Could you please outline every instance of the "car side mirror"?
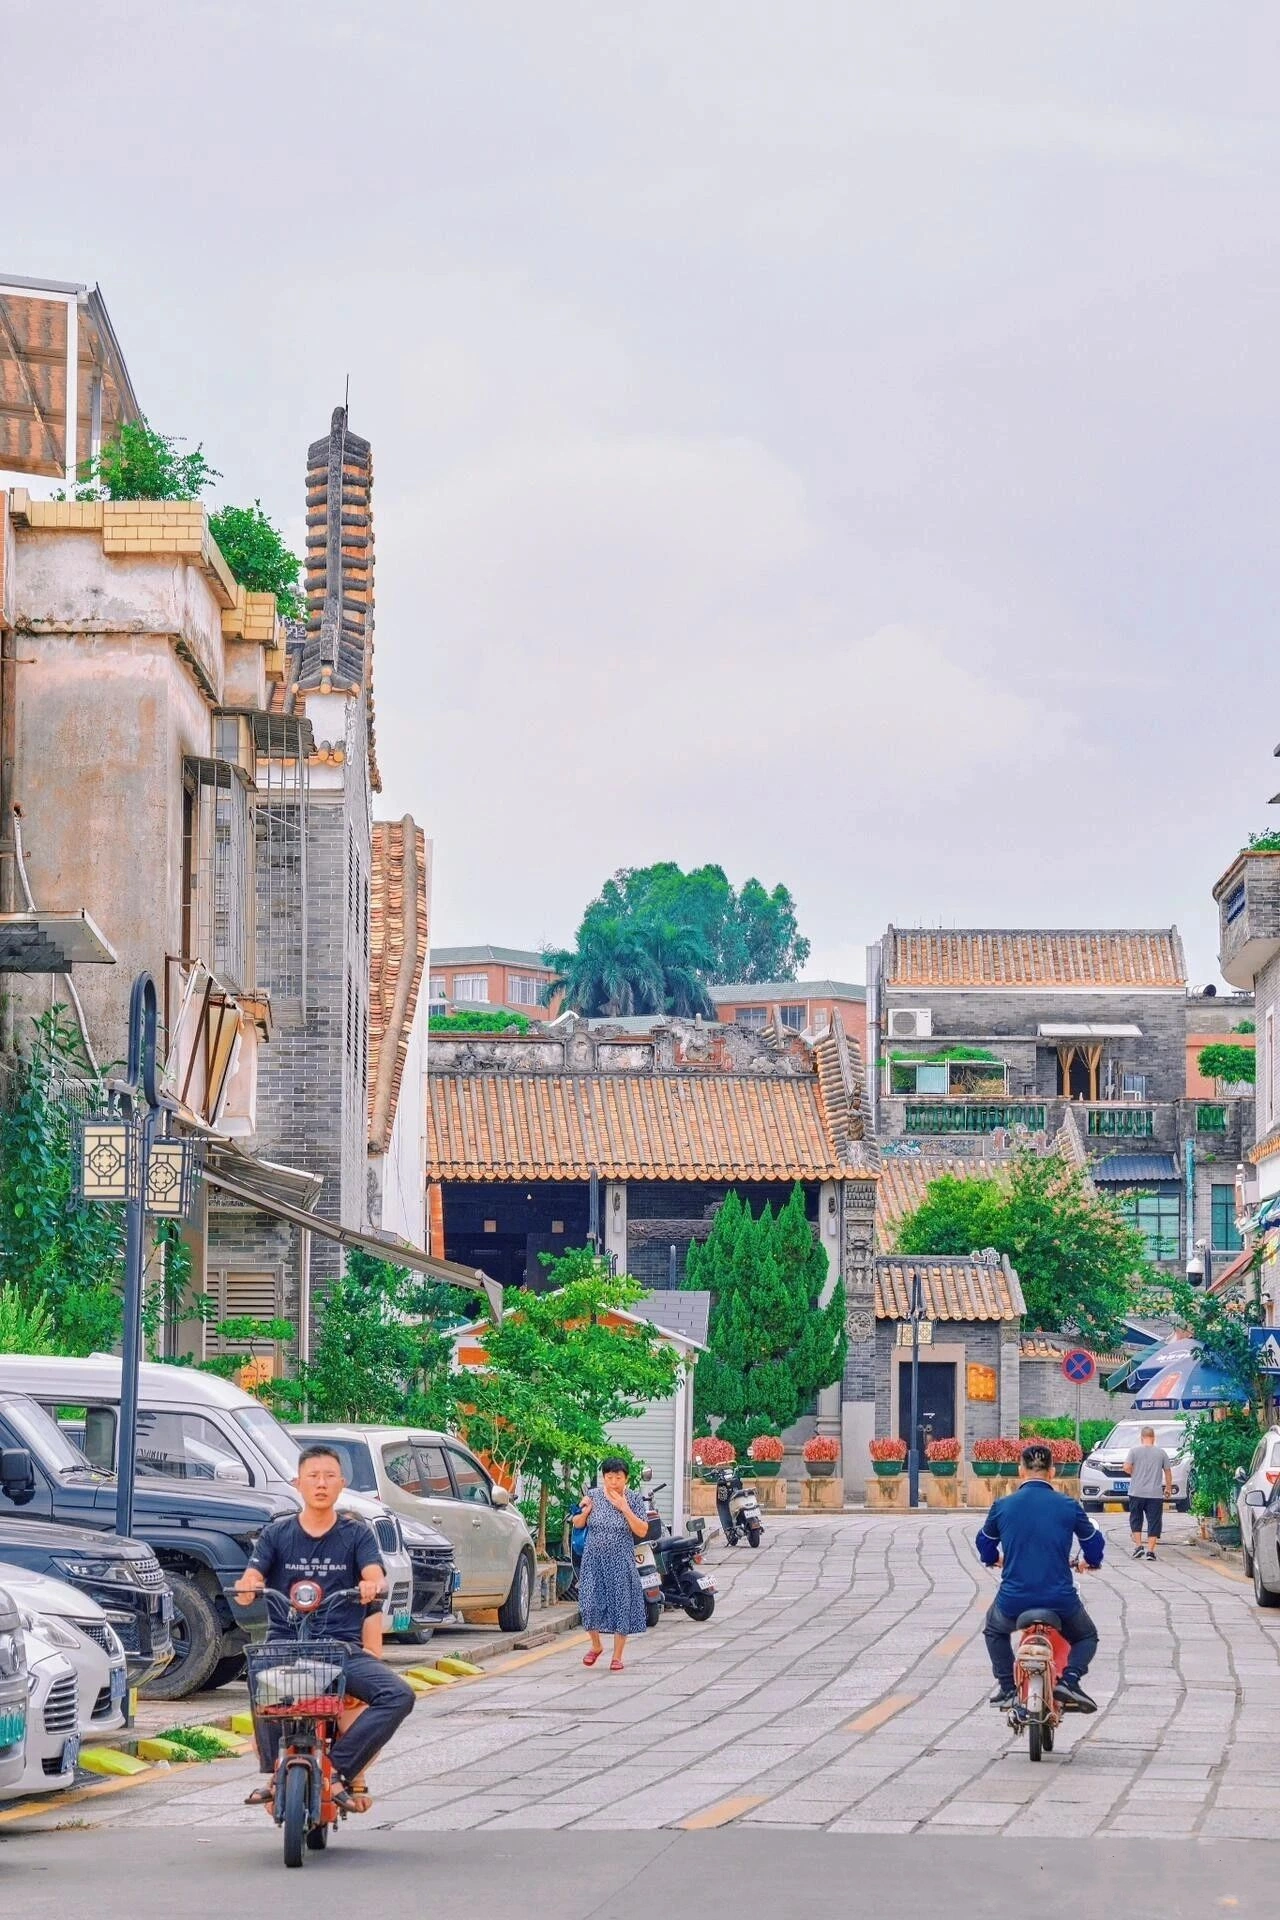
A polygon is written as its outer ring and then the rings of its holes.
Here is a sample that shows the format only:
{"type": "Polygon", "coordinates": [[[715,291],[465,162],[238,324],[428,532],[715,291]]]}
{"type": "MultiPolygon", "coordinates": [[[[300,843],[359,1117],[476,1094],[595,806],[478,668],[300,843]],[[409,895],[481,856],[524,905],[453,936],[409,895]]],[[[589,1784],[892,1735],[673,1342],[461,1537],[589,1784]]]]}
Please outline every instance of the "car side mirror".
{"type": "Polygon", "coordinates": [[[1267,1495],[1261,1489],[1251,1488],[1245,1493],[1244,1500],[1245,1505],[1252,1508],[1261,1508],[1267,1506],[1267,1495]]]}
{"type": "Polygon", "coordinates": [[[505,1508],[509,1506],[511,1501],[511,1495],[508,1489],[497,1484],[493,1484],[490,1489],[491,1502],[495,1508],[505,1508]]]}
{"type": "Polygon", "coordinates": [[[1238,1467],[1235,1472],[1234,1478],[1237,1485],[1242,1485],[1247,1477],[1244,1467],[1238,1467]]]}
{"type": "Polygon", "coordinates": [[[0,1485],[6,1497],[18,1502],[28,1499],[35,1492],[35,1476],[30,1452],[22,1448],[2,1448],[0,1452],[0,1485]]]}

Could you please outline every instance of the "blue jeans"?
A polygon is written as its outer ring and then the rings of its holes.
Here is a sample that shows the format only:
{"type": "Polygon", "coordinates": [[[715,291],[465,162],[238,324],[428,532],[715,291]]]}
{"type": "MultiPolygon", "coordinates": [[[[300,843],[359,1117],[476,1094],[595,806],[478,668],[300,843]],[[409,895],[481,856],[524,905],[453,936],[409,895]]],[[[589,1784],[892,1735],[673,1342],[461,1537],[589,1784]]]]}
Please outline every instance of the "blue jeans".
{"type": "MultiPolygon", "coordinates": [[[[1066,1671],[1075,1679],[1083,1679],[1099,1646],[1097,1630],[1087,1611],[1078,1602],[1073,1612],[1055,1610],[1062,1623],[1060,1632],[1071,1648],[1071,1657],[1066,1671]]],[[[1014,1620],[1007,1617],[994,1602],[985,1617],[984,1636],[995,1679],[1006,1690],[1012,1689],[1014,1682],[1014,1662],[1012,1636],[1016,1629],[1014,1620]]]]}

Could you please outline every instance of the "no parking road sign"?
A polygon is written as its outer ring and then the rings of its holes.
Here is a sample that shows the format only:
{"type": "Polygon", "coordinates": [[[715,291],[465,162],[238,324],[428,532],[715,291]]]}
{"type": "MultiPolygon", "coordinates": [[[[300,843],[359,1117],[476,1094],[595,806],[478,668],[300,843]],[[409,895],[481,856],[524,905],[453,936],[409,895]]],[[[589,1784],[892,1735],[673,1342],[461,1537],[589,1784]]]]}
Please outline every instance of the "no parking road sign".
{"type": "Polygon", "coordinates": [[[1081,1385],[1091,1380],[1096,1372],[1096,1363],[1092,1354],[1082,1349],[1068,1351],[1064,1356],[1061,1363],[1061,1371],[1068,1381],[1081,1385]]]}

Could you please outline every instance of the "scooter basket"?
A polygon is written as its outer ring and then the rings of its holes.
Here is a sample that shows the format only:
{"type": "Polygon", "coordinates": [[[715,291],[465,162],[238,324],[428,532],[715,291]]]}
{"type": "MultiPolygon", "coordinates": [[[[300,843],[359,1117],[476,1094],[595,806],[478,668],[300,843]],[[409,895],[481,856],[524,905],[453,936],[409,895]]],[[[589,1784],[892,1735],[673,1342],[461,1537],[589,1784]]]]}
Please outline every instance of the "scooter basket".
{"type": "Polygon", "coordinates": [[[347,1646],[339,1641],[316,1641],[304,1642],[276,1642],[248,1648],[246,1653],[251,1710],[261,1719],[336,1718],[343,1709],[346,1693],[347,1646]]]}

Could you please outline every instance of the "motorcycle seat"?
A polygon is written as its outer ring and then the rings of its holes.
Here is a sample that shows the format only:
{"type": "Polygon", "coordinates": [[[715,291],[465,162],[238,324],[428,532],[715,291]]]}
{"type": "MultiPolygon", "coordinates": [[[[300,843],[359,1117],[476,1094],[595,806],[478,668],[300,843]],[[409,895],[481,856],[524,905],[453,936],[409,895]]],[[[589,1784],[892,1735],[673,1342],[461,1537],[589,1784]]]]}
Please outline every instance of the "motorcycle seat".
{"type": "Polygon", "coordinates": [[[704,1550],[705,1542],[700,1536],[685,1536],[665,1535],[659,1540],[654,1542],[655,1552],[669,1553],[674,1552],[700,1552],[704,1550]]]}
{"type": "Polygon", "coordinates": [[[1038,1625],[1054,1631],[1061,1631],[1061,1619],[1057,1613],[1049,1609],[1041,1608],[1023,1611],[1018,1617],[1015,1623],[1016,1630],[1026,1630],[1038,1625]]]}

